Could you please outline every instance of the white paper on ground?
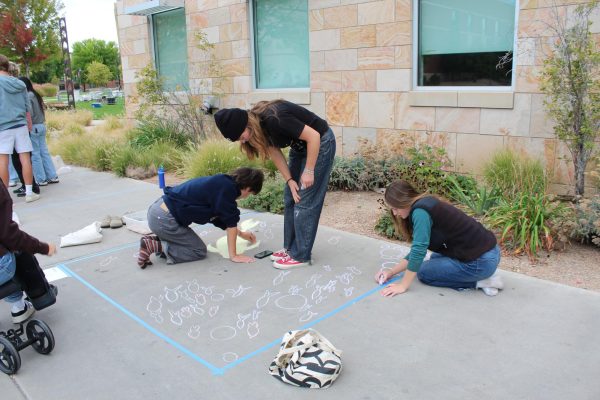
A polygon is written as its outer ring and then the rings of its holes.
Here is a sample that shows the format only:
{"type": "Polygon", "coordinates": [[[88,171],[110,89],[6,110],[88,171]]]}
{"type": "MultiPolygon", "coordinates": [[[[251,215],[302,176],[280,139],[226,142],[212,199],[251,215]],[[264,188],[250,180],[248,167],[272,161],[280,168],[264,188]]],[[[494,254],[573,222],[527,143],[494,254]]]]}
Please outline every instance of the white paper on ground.
{"type": "Polygon", "coordinates": [[[122,218],[125,223],[125,227],[131,231],[145,235],[152,233],[148,225],[147,216],[147,210],[139,211],[124,215],[122,218]]]}
{"type": "Polygon", "coordinates": [[[100,224],[100,222],[96,221],[95,222],[75,232],[70,233],[62,237],[61,236],[60,247],[64,247],[78,245],[96,243],[101,241],[102,239],[100,224]]]}
{"type": "Polygon", "coordinates": [[[59,280],[68,277],[68,275],[61,269],[57,267],[51,267],[53,268],[44,269],[43,271],[48,282],[51,282],[59,280]]]}

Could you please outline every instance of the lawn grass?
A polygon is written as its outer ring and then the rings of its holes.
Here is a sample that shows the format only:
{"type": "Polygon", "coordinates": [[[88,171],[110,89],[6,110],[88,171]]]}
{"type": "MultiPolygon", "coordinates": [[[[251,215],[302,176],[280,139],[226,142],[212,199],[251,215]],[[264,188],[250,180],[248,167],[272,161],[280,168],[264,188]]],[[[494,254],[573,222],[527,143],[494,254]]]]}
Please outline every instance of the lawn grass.
{"type": "MultiPolygon", "coordinates": [[[[101,108],[93,108],[91,104],[96,101],[76,101],[76,110],[90,110],[93,114],[93,119],[103,119],[107,116],[124,116],[124,97],[117,97],[114,105],[109,105],[101,102],[101,108]]],[[[44,101],[46,104],[58,102],[56,97],[49,98],[45,97],[44,101]]],[[[66,104],[66,97],[64,101],[66,104]]]]}
{"type": "Polygon", "coordinates": [[[76,102],[76,109],[88,110],[92,111],[94,115],[92,119],[103,119],[107,116],[120,116],[124,115],[124,97],[117,97],[114,105],[109,105],[101,102],[101,108],[92,108],[92,101],[80,101],[76,102]]]}

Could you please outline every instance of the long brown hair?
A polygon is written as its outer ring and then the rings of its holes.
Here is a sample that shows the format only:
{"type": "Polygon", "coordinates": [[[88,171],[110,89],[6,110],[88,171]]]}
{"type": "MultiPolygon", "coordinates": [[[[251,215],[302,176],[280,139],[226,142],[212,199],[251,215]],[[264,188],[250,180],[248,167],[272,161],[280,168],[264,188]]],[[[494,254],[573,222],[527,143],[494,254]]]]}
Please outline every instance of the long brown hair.
{"type": "Polygon", "coordinates": [[[250,131],[250,137],[248,141],[240,144],[241,150],[246,153],[249,159],[260,158],[264,161],[269,158],[269,151],[270,143],[267,134],[263,129],[260,122],[267,117],[273,117],[277,118],[277,105],[283,101],[281,98],[276,100],[268,101],[261,101],[255,104],[253,108],[248,111],[248,127],[250,131]]]}
{"type": "MultiPolygon", "coordinates": [[[[384,197],[386,202],[389,207],[399,209],[410,209],[416,201],[428,195],[427,193],[420,193],[414,189],[412,185],[402,179],[391,183],[386,189],[384,197]]],[[[395,228],[396,234],[402,235],[407,241],[412,242],[413,225],[409,223],[409,218],[404,219],[399,216],[394,215],[393,211],[390,209],[391,217],[395,228]]]]}

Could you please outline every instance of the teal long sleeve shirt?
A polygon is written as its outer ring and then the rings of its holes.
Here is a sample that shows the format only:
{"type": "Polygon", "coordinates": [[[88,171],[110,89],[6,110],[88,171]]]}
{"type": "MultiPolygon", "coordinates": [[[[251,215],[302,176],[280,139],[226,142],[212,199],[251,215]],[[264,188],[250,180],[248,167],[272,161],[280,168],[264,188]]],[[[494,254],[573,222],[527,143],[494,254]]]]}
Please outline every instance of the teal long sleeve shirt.
{"type": "Polygon", "coordinates": [[[411,248],[409,253],[405,258],[408,262],[407,270],[414,272],[418,271],[426,255],[430,242],[432,222],[432,219],[428,212],[420,208],[416,208],[412,213],[413,237],[411,248]]]}

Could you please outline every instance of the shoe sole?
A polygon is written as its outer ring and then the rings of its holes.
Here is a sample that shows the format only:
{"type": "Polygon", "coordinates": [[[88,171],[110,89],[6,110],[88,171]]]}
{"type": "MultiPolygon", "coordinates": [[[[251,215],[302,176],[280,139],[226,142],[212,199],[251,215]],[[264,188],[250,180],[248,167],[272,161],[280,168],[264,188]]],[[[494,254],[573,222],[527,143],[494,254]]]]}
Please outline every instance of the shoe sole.
{"type": "Polygon", "coordinates": [[[275,263],[274,261],[273,266],[275,269],[286,270],[299,268],[306,267],[310,265],[310,263],[305,263],[293,265],[284,265],[278,264],[276,261],[275,263]]]}
{"type": "Polygon", "coordinates": [[[27,320],[32,317],[35,312],[35,311],[31,305],[31,308],[28,308],[28,311],[25,313],[16,317],[12,317],[12,320],[14,324],[19,324],[27,320]]]}

